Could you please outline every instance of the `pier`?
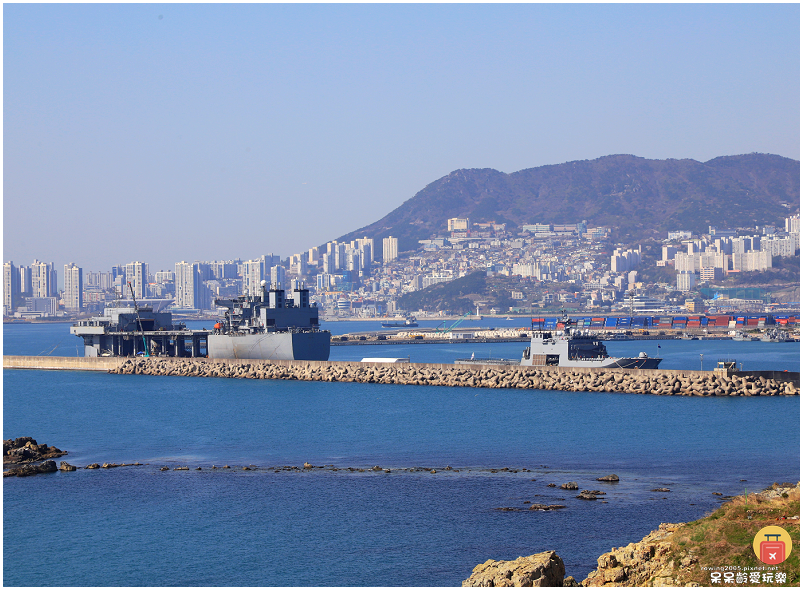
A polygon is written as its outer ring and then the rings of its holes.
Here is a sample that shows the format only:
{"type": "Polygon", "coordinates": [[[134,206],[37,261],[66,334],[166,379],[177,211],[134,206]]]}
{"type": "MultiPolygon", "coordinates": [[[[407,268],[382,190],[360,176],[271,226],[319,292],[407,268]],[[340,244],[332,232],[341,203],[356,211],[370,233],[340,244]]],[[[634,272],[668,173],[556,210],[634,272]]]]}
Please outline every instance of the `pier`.
{"type": "Polygon", "coordinates": [[[714,397],[723,396],[779,396],[800,394],[800,372],[774,371],[697,371],[646,369],[611,369],[440,364],[325,361],[264,361],[244,359],[164,358],[155,357],[143,358],[15,357],[4,356],[4,369],[98,370],[121,375],[138,375],[268,379],[485,388],[607,392],[714,397]]]}

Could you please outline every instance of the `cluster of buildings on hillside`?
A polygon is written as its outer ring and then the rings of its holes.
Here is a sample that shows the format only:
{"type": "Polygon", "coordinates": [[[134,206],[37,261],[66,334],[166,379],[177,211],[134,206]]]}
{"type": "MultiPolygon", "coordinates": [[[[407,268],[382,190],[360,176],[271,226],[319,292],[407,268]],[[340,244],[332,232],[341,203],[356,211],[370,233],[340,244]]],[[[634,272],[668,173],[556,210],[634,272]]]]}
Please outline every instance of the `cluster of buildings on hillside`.
{"type": "Polygon", "coordinates": [[[800,214],[785,218],[785,231],[776,230],[776,226],[764,226],[756,229],[761,233],[741,232],[734,230],[721,230],[711,226],[707,235],[696,237],[686,231],[672,233],[668,237],[668,243],[663,246],[661,259],[657,264],[661,266],[673,265],[676,272],[676,288],[680,291],[687,292],[693,290],[698,284],[719,280],[731,274],[743,272],[762,271],[772,268],[774,256],[795,256],[800,246],[800,214]]]}
{"type": "MultiPolygon", "coordinates": [[[[55,265],[35,260],[30,266],[18,266],[9,261],[4,264],[4,315],[22,318],[97,313],[112,300],[133,299],[188,315],[216,313],[214,299],[257,293],[264,283],[268,289],[293,289],[303,285],[312,292],[312,301],[323,308],[323,316],[373,317],[397,313],[399,296],[478,271],[510,277],[516,285],[510,294],[513,305],[498,312],[521,311],[549,305],[634,309],[633,291],[639,290],[637,305],[641,304],[643,284],[639,280],[642,250],[616,248],[609,259],[611,229],[604,227],[589,227],[585,221],[572,224],[526,223],[512,233],[503,223],[485,222],[473,223],[467,218],[451,218],[438,236],[420,241],[418,250],[400,255],[397,237],[382,238],[377,254],[375,240],[367,237],[344,243],[334,241],[284,259],[271,253],[249,260],[176,262],[173,270],[153,271],[146,262],[134,261],[105,271],[86,271],[72,262],[64,267],[63,288],[58,289],[55,265]],[[554,283],[571,285],[568,289],[546,288],[554,283]]],[[[698,282],[745,270],[769,268],[772,255],[794,255],[800,245],[800,215],[787,218],[785,233],[765,227],[760,235],[744,235],[712,228],[707,236],[696,238],[688,232],[671,232],[658,265],[676,265],[678,285],[661,285],[666,290],[690,291],[698,282]]],[[[658,307],[655,299],[646,306],[658,307]]]]}

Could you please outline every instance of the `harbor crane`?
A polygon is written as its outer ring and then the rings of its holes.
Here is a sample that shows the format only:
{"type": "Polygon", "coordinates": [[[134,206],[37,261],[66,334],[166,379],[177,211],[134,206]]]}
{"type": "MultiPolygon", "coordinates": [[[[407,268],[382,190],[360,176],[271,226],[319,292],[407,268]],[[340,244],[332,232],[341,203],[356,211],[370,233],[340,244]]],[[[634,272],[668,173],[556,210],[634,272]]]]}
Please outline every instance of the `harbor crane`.
{"type": "Polygon", "coordinates": [[[135,298],[135,294],[130,281],[128,281],[128,285],[133,299],[134,304],[134,308],[139,326],[140,331],[142,338],[144,346],[144,357],[150,357],[146,339],[144,336],[143,329],[139,313],[138,305],[135,298]]]}

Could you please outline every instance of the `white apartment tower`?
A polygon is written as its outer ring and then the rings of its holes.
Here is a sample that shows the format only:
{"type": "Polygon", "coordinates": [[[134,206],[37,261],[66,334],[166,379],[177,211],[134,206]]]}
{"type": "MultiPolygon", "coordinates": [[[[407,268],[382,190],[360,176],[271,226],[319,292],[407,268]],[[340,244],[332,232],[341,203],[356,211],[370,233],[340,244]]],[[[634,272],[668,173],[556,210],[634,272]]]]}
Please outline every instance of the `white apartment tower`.
{"type": "Polygon", "coordinates": [[[178,308],[199,309],[211,309],[211,304],[210,291],[203,283],[201,279],[201,273],[200,262],[189,263],[182,261],[175,264],[175,304],[178,308]]]}
{"type": "Polygon", "coordinates": [[[243,262],[242,275],[243,281],[242,285],[249,295],[257,295],[260,291],[261,282],[264,277],[262,270],[263,266],[262,260],[257,259],[243,262]]]}
{"type": "Polygon", "coordinates": [[[800,214],[796,214],[786,218],[785,221],[785,231],[788,233],[800,233],[800,214]]]}
{"type": "Polygon", "coordinates": [[[398,257],[398,239],[391,236],[383,239],[383,259],[384,263],[394,260],[398,257]]]}
{"type": "Polygon", "coordinates": [[[72,263],[70,263],[64,266],[64,290],[63,299],[65,308],[69,311],[77,312],[83,310],[83,269],[72,263]]]}
{"type": "MultiPolygon", "coordinates": [[[[125,269],[125,277],[126,283],[130,283],[134,294],[137,300],[142,300],[146,295],[146,290],[145,286],[148,280],[148,272],[147,263],[137,261],[126,264],[125,269]]],[[[124,297],[130,296],[130,288],[125,284],[124,297]]]]}
{"type": "Polygon", "coordinates": [[[57,294],[57,274],[52,263],[46,263],[35,260],[31,266],[31,279],[32,297],[38,298],[55,297],[57,294]]]}

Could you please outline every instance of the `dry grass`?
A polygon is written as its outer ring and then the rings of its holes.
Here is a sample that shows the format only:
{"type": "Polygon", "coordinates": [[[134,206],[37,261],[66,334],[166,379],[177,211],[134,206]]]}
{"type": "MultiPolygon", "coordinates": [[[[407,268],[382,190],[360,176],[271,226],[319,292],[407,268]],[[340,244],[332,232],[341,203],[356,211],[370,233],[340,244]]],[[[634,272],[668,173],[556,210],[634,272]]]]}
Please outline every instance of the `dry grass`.
{"type": "MultiPolygon", "coordinates": [[[[764,565],[757,559],[752,548],[752,542],[757,532],[765,526],[774,525],[784,528],[791,536],[793,543],[792,553],[786,561],[776,567],[775,572],[786,572],[786,583],[734,584],[738,586],[782,586],[795,587],[800,586],[800,520],[783,520],[783,517],[800,516],[800,488],[795,487],[793,491],[774,498],[765,497],[772,488],[762,493],[735,497],[707,516],[683,526],[673,534],[671,556],[683,584],[694,582],[702,586],[711,586],[710,571],[727,566],[739,566],[740,571],[764,565]],[[692,553],[698,562],[682,566],[678,564],[692,553]]],[[[724,582],[713,586],[733,586],[724,582]]]]}

